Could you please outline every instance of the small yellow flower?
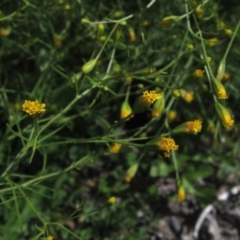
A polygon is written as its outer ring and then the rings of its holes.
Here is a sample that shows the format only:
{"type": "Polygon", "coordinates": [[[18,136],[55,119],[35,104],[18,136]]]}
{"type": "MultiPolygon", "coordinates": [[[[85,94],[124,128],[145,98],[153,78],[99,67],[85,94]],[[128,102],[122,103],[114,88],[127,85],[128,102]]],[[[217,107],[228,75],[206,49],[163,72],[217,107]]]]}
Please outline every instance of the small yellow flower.
{"type": "Polygon", "coordinates": [[[47,105],[43,103],[39,103],[39,101],[35,100],[37,101],[31,101],[25,100],[24,104],[22,106],[22,110],[31,116],[35,116],[41,113],[46,111],[45,106],[47,105]]]}
{"type": "Polygon", "coordinates": [[[153,90],[154,91],[144,91],[142,95],[135,101],[133,108],[133,112],[135,112],[135,113],[144,111],[148,109],[152,103],[154,103],[156,100],[161,98],[163,96],[160,94],[153,90]]]}
{"type": "Polygon", "coordinates": [[[196,69],[193,74],[196,78],[200,78],[199,79],[203,77],[205,71],[200,69],[196,69]]]}
{"type": "Polygon", "coordinates": [[[232,34],[232,30],[230,29],[225,29],[224,31],[227,36],[231,36],[232,34]]]}
{"type": "Polygon", "coordinates": [[[107,38],[105,37],[107,36],[100,36],[99,41],[101,42],[105,42],[107,38]]]}
{"type": "Polygon", "coordinates": [[[109,148],[109,152],[113,154],[115,154],[119,152],[122,146],[120,143],[115,143],[109,148]]]}
{"type": "Polygon", "coordinates": [[[181,96],[184,101],[188,103],[191,103],[194,99],[194,92],[191,91],[181,90],[181,96]]]}
{"type": "Polygon", "coordinates": [[[64,7],[65,10],[70,10],[71,8],[72,7],[68,4],[67,3],[64,7]]]}
{"type": "Polygon", "coordinates": [[[216,109],[220,119],[221,119],[222,123],[225,127],[232,127],[234,124],[234,119],[232,118],[230,113],[228,109],[219,103],[217,102],[215,106],[216,106],[216,109]]]}
{"type": "Polygon", "coordinates": [[[138,169],[139,164],[137,163],[134,164],[128,169],[124,179],[125,179],[125,181],[129,183],[133,178],[135,176],[138,169]]]}
{"type": "Polygon", "coordinates": [[[174,121],[177,117],[177,112],[173,110],[170,110],[168,114],[168,121],[170,122],[174,121]]]}
{"type": "Polygon", "coordinates": [[[53,236],[49,235],[47,238],[47,240],[53,240],[54,239],[53,236]]]}
{"type": "Polygon", "coordinates": [[[187,45],[187,49],[192,50],[194,49],[194,45],[190,43],[188,44],[187,45]]]}
{"type": "Polygon", "coordinates": [[[213,46],[217,44],[218,40],[217,38],[211,38],[213,39],[209,39],[208,42],[209,46],[213,46]]]}
{"type": "Polygon", "coordinates": [[[202,121],[200,120],[193,120],[195,121],[190,121],[186,123],[186,127],[185,128],[187,132],[196,134],[197,133],[201,131],[202,127],[202,121]]]}
{"type": "Polygon", "coordinates": [[[188,133],[196,134],[201,131],[202,127],[202,121],[200,120],[196,120],[192,121],[189,121],[182,124],[176,127],[173,131],[173,133],[179,133],[183,132],[188,133]]]}
{"type": "Polygon", "coordinates": [[[220,29],[224,29],[226,25],[223,21],[220,21],[218,24],[218,28],[220,29]]]}
{"type": "Polygon", "coordinates": [[[164,156],[167,157],[171,156],[170,155],[170,151],[174,150],[178,150],[178,145],[176,145],[174,140],[171,138],[164,137],[160,139],[157,144],[158,144],[158,148],[162,151],[164,152],[164,156]]]}
{"type": "Polygon", "coordinates": [[[136,36],[135,32],[133,28],[129,28],[128,30],[129,36],[129,41],[132,42],[136,41],[136,36]]]}
{"type": "Polygon", "coordinates": [[[218,99],[227,99],[228,97],[225,89],[223,85],[220,81],[215,78],[213,79],[212,80],[212,85],[214,94],[216,95],[218,99]]]}
{"type": "Polygon", "coordinates": [[[199,8],[196,9],[195,12],[198,17],[202,17],[203,13],[203,9],[199,7],[199,8]]]}
{"type": "Polygon", "coordinates": [[[132,82],[132,77],[129,75],[125,77],[125,81],[128,85],[129,84],[132,82]]]}
{"type": "Polygon", "coordinates": [[[177,196],[178,201],[184,201],[186,199],[186,195],[185,190],[181,185],[178,189],[177,196]]]}
{"type": "Polygon", "coordinates": [[[175,97],[180,97],[181,96],[181,92],[177,89],[173,89],[175,90],[172,90],[172,95],[175,97]]]}
{"type": "Polygon", "coordinates": [[[144,91],[142,96],[141,97],[142,102],[146,105],[149,106],[158,99],[162,98],[161,97],[161,94],[157,93],[155,92],[157,91],[152,90],[154,91],[144,91]]]}
{"type": "Polygon", "coordinates": [[[113,196],[108,199],[108,203],[113,204],[116,202],[116,198],[113,196]]]}
{"type": "Polygon", "coordinates": [[[127,118],[128,116],[132,114],[132,109],[128,102],[126,101],[124,101],[121,107],[120,118],[123,119],[127,118]]]}

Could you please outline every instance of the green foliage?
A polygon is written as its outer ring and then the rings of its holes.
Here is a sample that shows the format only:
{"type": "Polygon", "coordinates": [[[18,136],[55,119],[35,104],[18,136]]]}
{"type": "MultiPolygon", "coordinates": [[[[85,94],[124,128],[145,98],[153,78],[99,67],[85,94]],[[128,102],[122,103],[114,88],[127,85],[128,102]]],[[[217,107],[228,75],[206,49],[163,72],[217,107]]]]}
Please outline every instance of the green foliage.
{"type": "Polygon", "coordinates": [[[116,1],[50,0],[29,0],[18,1],[2,0],[0,4],[0,83],[1,140],[0,147],[0,239],[52,239],[83,239],[106,240],[115,239],[144,240],[149,238],[148,225],[143,221],[140,212],[153,222],[159,220],[164,214],[153,209],[159,202],[158,179],[175,178],[175,185],[165,200],[177,201],[176,193],[179,186],[183,186],[187,196],[194,195],[202,205],[214,201],[219,184],[231,184],[226,179],[231,173],[239,180],[239,94],[240,82],[237,77],[240,73],[238,60],[240,35],[239,5],[225,6],[225,1],[142,1],[116,1]],[[164,94],[164,102],[157,106],[158,113],[152,118],[153,104],[149,107],[142,95],[147,90],[164,94]],[[21,110],[25,100],[45,104],[46,111],[41,111],[32,116],[21,110]],[[179,149],[164,145],[160,141],[164,138],[173,138],[179,149]],[[139,113],[131,112],[135,101],[144,107],[139,113]],[[121,119],[121,107],[123,103],[129,114],[121,119]],[[191,122],[199,118],[202,123],[202,130],[191,122]],[[194,70],[204,70],[203,78],[198,76],[194,70]],[[173,130],[181,124],[181,132],[175,135],[173,130]],[[107,202],[112,195],[116,197],[116,203],[107,202]],[[169,150],[170,158],[164,157],[169,150]],[[118,149],[112,149],[117,142],[118,149]],[[176,116],[170,117],[174,111],[176,116]],[[135,166],[134,171],[128,170],[135,166]]]}

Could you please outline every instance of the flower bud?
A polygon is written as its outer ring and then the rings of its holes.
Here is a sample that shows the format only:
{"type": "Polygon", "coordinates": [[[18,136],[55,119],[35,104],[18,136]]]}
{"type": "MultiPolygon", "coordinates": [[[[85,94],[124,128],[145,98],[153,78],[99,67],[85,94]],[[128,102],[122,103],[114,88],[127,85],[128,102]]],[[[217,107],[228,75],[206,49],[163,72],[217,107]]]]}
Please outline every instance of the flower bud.
{"type": "Polygon", "coordinates": [[[97,59],[93,59],[85,63],[82,67],[82,72],[86,74],[93,70],[93,69],[95,66],[97,62],[97,59]]]}
{"type": "Polygon", "coordinates": [[[161,98],[158,99],[154,102],[152,112],[152,118],[157,118],[161,116],[163,112],[165,105],[165,99],[164,94],[161,94],[161,98]]]}
{"type": "Polygon", "coordinates": [[[225,127],[232,127],[234,124],[234,119],[232,118],[230,113],[228,109],[219,103],[217,101],[215,105],[219,118],[221,119],[222,123],[225,127]]]}
{"type": "Polygon", "coordinates": [[[135,175],[138,169],[139,164],[137,163],[134,164],[128,169],[126,174],[125,176],[125,180],[126,182],[130,182],[135,175]]]}
{"type": "Polygon", "coordinates": [[[172,90],[172,96],[176,97],[180,97],[181,96],[181,92],[177,89],[173,89],[175,90],[172,90]]]}
{"type": "Polygon", "coordinates": [[[130,84],[132,81],[132,76],[128,75],[126,76],[125,77],[125,83],[130,84]]]}
{"type": "Polygon", "coordinates": [[[124,101],[121,107],[121,109],[120,118],[123,119],[127,118],[128,116],[132,114],[132,109],[128,102],[126,101],[124,101]]]}
{"type": "Polygon", "coordinates": [[[167,117],[169,122],[173,122],[177,117],[177,112],[173,110],[170,110],[167,117]]]}
{"type": "Polygon", "coordinates": [[[216,79],[219,81],[221,81],[223,79],[225,72],[225,59],[223,59],[220,63],[218,67],[216,79]]]}
{"type": "Polygon", "coordinates": [[[213,78],[212,81],[212,85],[213,91],[215,95],[218,99],[227,99],[228,97],[225,89],[223,85],[220,81],[215,78],[213,78]]]}
{"type": "Polygon", "coordinates": [[[104,24],[100,23],[97,25],[97,34],[98,38],[99,38],[103,35],[105,27],[104,28],[104,24]]]}
{"type": "Polygon", "coordinates": [[[123,145],[119,143],[115,143],[109,148],[109,152],[113,154],[115,154],[119,153],[120,150],[122,146],[123,145]]]}
{"type": "Polygon", "coordinates": [[[194,99],[194,92],[192,91],[187,91],[182,89],[181,92],[181,96],[184,101],[188,103],[191,103],[194,99]]]}
{"type": "Polygon", "coordinates": [[[90,23],[90,21],[86,18],[82,18],[81,20],[81,24],[85,25],[89,25],[90,23]]]}
{"type": "Polygon", "coordinates": [[[161,22],[159,23],[160,27],[164,28],[168,28],[173,26],[176,22],[180,20],[180,17],[176,16],[171,16],[163,18],[161,22]]]}
{"type": "Polygon", "coordinates": [[[116,202],[116,198],[113,196],[108,199],[108,203],[113,204],[116,202]]]}
{"type": "Polygon", "coordinates": [[[180,186],[178,189],[177,196],[178,201],[184,201],[186,199],[186,195],[185,190],[183,187],[184,186],[180,186]]]}
{"type": "Polygon", "coordinates": [[[211,46],[215,46],[217,44],[218,40],[217,38],[212,38],[208,40],[208,45],[211,46]]]}
{"type": "Polygon", "coordinates": [[[194,77],[200,79],[203,77],[205,71],[200,69],[196,69],[193,74],[194,77]]]}
{"type": "Polygon", "coordinates": [[[132,42],[136,41],[136,36],[135,32],[133,28],[128,28],[129,37],[129,41],[132,42]]]}

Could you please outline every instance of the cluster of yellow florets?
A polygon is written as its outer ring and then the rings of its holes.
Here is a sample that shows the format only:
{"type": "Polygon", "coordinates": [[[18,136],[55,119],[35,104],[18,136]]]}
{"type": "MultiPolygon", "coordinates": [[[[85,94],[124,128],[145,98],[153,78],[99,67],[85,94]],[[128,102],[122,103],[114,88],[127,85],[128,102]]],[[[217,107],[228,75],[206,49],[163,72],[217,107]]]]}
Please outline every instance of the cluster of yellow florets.
{"type": "Polygon", "coordinates": [[[221,88],[223,89],[219,89],[219,92],[218,90],[217,95],[218,99],[228,99],[228,98],[225,88],[221,88]]]}
{"type": "Polygon", "coordinates": [[[200,120],[194,120],[196,121],[191,121],[187,122],[185,127],[186,131],[186,132],[190,133],[194,133],[195,134],[201,131],[202,127],[202,121],[200,120]]]}
{"type": "Polygon", "coordinates": [[[199,79],[203,77],[205,71],[200,69],[196,69],[193,74],[196,78],[200,78],[199,79]]]}
{"type": "Polygon", "coordinates": [[[156,92],[157,91],[152,90],[154,91],[144,91],[142,96],[140,97],[142,102],[143,103],[148,106],[149,106],[158,99],[161,98],[161,94],[156,92]]]}
{"type": "Polygon", "coordinates": [[[178,145],[176,145],[174,140],[171,138],[163,137],[165,138],[160,139],[158,142],[158,146],[160,150],[164,152],[164,156],[167,157],[171,156],[170,155],[170,151],[175,150],[179,149],[178,148],[178,145]]]}
{"type": "Polygon", "coordinates": [[[115,154],[119,152],[122,146],[123,145],[119,143],[115,143],[109,148],[109,152],[113,154],[115,154]]]}
{"type": "Polygon", "coordinates": [[[43,103],[39,103],[39,101],[35,100],[37,101],[31,101],[25,100],[24,104],[22,106],[22,110],[27,113],[27,114],[31,116],[35,116],[46,111],[45,106],[47,105],[43,103]]]}
{"type": "Polygon", "coordinates": [[[230,115],[226,115],[224,116],[223,117],[222,122],[224,126],[228,127],[232,127],[234,124],[234,120],[230,115]]]}

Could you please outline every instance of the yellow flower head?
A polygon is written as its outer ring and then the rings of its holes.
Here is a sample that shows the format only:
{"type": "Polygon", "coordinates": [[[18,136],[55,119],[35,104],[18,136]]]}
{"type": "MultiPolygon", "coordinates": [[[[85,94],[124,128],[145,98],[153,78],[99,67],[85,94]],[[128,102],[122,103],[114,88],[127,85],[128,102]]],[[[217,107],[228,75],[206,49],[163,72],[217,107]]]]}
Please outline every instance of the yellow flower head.
{"type": "Polygon", "coordinates": [[[189,121],[182,124],[176,127],[173,131],[173,133],[183,133],[181,132],[196,134],[201,131],[202,127],[202,121],[200,120],[195,120],[193,121],[189,121]]]}
{"type": "Polygon", "coordinates": [[[221,119],[222,123],[225,127],[232,127],[234,124],[234,120],[231,116],[231,115],[228,109],[219,103],[216,103],[216,109],[220,119],[221,119]]]}
{"type": "Polygon", "coordinates": [[[234,119],[231,119],[233,118],[229,115],[224,115],[223,119],[222,120],[224,126],[228,127],[232,127],[234,124],[234,119]]]}
{"type": "Polygon", "coordinates": [[[113,154],[115,154],[119,152],[122,146],[120,143],[115,143],[109,148],[109,152],[113,154]]]}
{"type": "Polygon", "coordinates": [[[116,198],[113,196],[109,198],[108,201],[110,204],[114,204],[116,202],[116,198]]]}
{"type": "Polygon", "coordinates": [[[47,240],[53,240],[54,239],[53,236],[49,235],[47,238],[47,240]]]}
{"type": "Polygon", "coordinates": [[[167,117],[168,117],[168,121],[170,122],[174,121],[177,117],[177,112],[173,110],[170,110],[167,117]]]}
{"type": "Polygon", "coordinates": [[[192,50],[194,49],[194,45],[190,43],[188,44],[187,45],[187,49],[192,50]]]}
{"type": "Polygon", "coordinates": [[[217,97],[219,99],[227,99],[228,97],[225,89],[223,85],[220,81],[215,78],[212,81],[212,85],[214,93],[217,97]]]}
{"type": "Polygon", "coordinates": [[[200,120],[194,120],[196,121],[191,121],[187,122],[185,128],[188,133],[193,133],[195,134],[201,131],[202,127],[202,121],[200,120]]]}
{"type": "Polygon", "coordinates": [[[172,95],[175,97],[180,97],[181,96],[181,92],[177,89],[173,89],[175,90],[172,90],[172,95]]]}
{"type": "Polygon", "coordinates": [[[148,109],[152,103],[154,103],[156,100],[161,98],[163,96],[160,94],[153,90],[154,91],[144,91],[142,95],[135,101],[133,108],[133,112],[135,113],[142,112],[148,109]]]}
{"type": "Polygon", "coordinates": [[[130,84],[132,81],[132,77],[129,75],[128,74],[125,78],[125,83],[130,84]]]}
{"type": "Polygon", "coordinates": [[[160,93],[156,93],[156,91],[152,90],[154,91],[144,91],[142,96],[140,97],[143,104],[149,106],[158,99],[162,98],[161,97],[161,94],[160,93]]]}
{"type": "Polygon", "coordinates": [[[232,34],[232,30],[230,29],[225,29],[224,31],[227,36],[231,36],[232,34]]]}
{"type": "Polygon", "coordinates": [[[177,196],[178,201],[184,201],[186,198],[186,194],[184,189],[181,185],[178,189],[177,196]]]}
{"type": "Polygon", "coordinates": [[[194,100],[194,92],[191,91],[181,90],[181,96],[185,102],[190,103],[194,100]]]}
{"type": "Polygon", "coordinates": [[[164,137],[160,139],[157,144],[158,144],[159,149],[164,152],[164,156],[167,157],[171,156],[170,155],[170,151],[172,150],[176,150],[178,149],[178,145],[176,145],[174,140],[171,138],[164,137]]]}
{"type": "Polygon", "coordinates": [[[199,7],[199,8],[196,9],[195,12],[198,17],[202,17],[203,13],[203,9],[199,7]]]}
{"type": "Polygon", "coordinates": [[[193,77],[199,78],[199,79],[203,77],[205,71],[200,69],[196,69],[193,74],[195,76],[193,77]]]}
{"type": "Polygon", "coordinates": [[[41,113],[46,111],[45,106],[47,105],[43,103],[39,103],[36,99],[36,101],[31,101],[25,100],[24,104],[22,106],[22,110],[31,116],[35,116],[41,113]]]}
{"type": "Polygon", "coordinates": [[[121,107],[120,116],[121,119],[124,119],[128,117],[128,116],[132,114],[132,109],[128,102],[126,101],[124,101],[121,107]]]}
{"type": "Polygon", "coordinates": [[[212,38],[208,40],[208,42],[209,46],[213,46],[217,44],[218,40],[217,38],[212,38]]]}
{"type": "Polygon", "coordinates": [[[227,99],[228,98],[225,88],[221,89],[217,92],[217,95],[218,99],[227,99]]]}

